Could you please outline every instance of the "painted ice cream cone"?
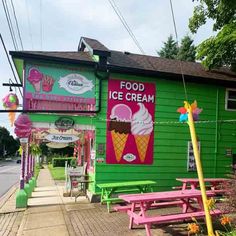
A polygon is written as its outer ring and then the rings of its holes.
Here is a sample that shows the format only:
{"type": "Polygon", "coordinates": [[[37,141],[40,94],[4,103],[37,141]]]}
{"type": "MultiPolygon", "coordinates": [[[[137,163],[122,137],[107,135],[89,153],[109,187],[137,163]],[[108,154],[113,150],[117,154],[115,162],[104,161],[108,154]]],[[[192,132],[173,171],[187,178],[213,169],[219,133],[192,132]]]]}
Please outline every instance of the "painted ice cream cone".
{"type": "Polygon", "coordinates": [[[126,144],[129,135],[131,131],[131,120],[132,112],[130,108],[127,105],[123,104],[116,104],[112,109],[110,116],[111,120],[108,128],[110,132],[111,130],[111,134],[113,145],[114,150],[116,158],[116,161],[119,162],[121,161],[126,144]]]}
{"type": "Polygon", "coordinates": [[[32,85],[36,93],[37,91],[37,93],[40,92],[41,86],[41,82],[43,75],[39,70],[35,68],[32,68],[29,70],[29,74],[27,79],[32,85]]]}
{"type": "Polygon", "coordinates": [[[113,143],[116,159],[117,162],[120,162],[127,140],[128,136],[128,134],[116,132],[115,130],[112,130],[111,133],[113,143]]]}
{"type": "Polygon", "coordinates": [[[137,103],[140,107],[140,109],[133,115],[131,123],[131,132],[134,136],[136,145],[138,152],[140,160],[143,163],[145,161],[150,137],[153,130],[153,126],[152,117],[148,111],[142,103],[137,103]]]}
{"type": "Polygon", "coordinates": [[[34,88],[35,92],[40,92],[41,86],[41,81],[34,83],[32,83],[32,85],[34,88]]]}
{"type": "Polygon", "coordinates": [[[142,162],[144,162],[146,157],[146,154],[147,150],[150,137],[150,135],[135,135],[134,138],[135,136],[135,141],[139,155],[141,163],[142,162]]]}

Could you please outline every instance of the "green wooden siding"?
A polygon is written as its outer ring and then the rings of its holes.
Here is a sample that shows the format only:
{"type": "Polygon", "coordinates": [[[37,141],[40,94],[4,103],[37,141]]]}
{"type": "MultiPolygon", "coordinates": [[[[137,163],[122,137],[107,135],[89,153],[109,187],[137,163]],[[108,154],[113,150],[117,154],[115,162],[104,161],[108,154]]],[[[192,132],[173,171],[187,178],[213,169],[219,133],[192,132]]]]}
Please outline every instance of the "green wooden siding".
{"type": "MultiPolygon", "coordinates": [[[[96,173],[95,184],[116,181],[143,180],[149,179],[157,181],[158,185],[156,190],[166,190],[179,184],[175,179],[178,177],[197,177],[197,172],[187,172],[187,142],[191,140],[188,124],[178,123],[179,114],[176,110],[183,105],[183,101],[186,100],[182,82],[157,78],[149,78],[117,74],[113,74],[111,78],[118,79],[156,82],[156,101],[154,133],[154,160],[153,165],[114,165],[103,163],[96,163],[96,173]]],[[[204,108],[200,116],[200,120],[209,122],[195,123],[196,132],[201,144],[201,157],[204,174],[204,177],[224,177],[230,170],[230,166],[232,162],[232,158],[225,155],[226,148],[232,148],[236,153],[236,128],[235,123],[223,123],[218,121],[223,120],[236,118],[236,112],[225,111],[225,88],[216,86],[213,84],[200,84],[186,82],[187,92],[187,96],[190,103],[197,99],[199,108],[204,108]]],[[[103,81],[102,105],[102,109],[96,122],[96,143],[106,143],[106,122],[107,96],[107,81],[103,81]]],[[[97,157],[107,158],[104,154],[97,157]]],[[[95,192],[99,192],[98,187],[95,192]]]]}
{"type": "MultiPolygon", "coordinates": [[[[181,81],[177,81],[159,78],[152,78],[137,76],[113,74],[109,78],[128,80],[142,81],[156,83],[156,97],[155,114],[154,137],[154,160],[152,165],[115,165],[95,162],[95,169],[94,173],[90,173],[90,179],[94,181],[89,187],[89,191],[96,194],[101,191],[95,186],[99,183],[105,183],[115,181],[148,180],[152,180],[157,181],[158,185],[155,190],[167,190],[179,184],[175,179],[178,177],[197,177],[197,172],[187,172],[187,142],[191,140],[188,124],[178,122],[179,116],[177,109],[182,106],[185,99],[185,94],[183,85],[181,81]]],[[[204,177],[224,177],[230,170],[230,166],[232,162],[232,158],[225,155],[226,148],[231,148],[236,155],[236,124],[233,122],[219,122],[222,120],[236,119],[236,112],[229,111],[225,111],[225,88],[210,84],[186,83],[188,100],[190,103],[197,99],[199,108],[203,108],[200,118],[201,121],[210,121],[206,122],[195,123],[197,135],[201,144],[201,157],[204,174],[204,177]]],[[[73,116],[75,123],[93,125],[96,130],[96,150],[99,143],[106,143],[106,133],[107,95],[108,80],[102,80],[102,91],[101,112],[94,117],[82,116],[73,116]]],[[[30,116],[33,122],[46,122],[53,123],[62,115],[42,114],[31,114],[30,116]]],[[[96,106],[98,109],[98,102],[99,80],[96,80],[96,95],[97,101],[96,106]]],[[[102,155],[97,153],[95,158],[104,158],[106,161],[106,152],[102,155]]],[[[87,70],[84,66],[82,70],[87,70]]],[[[92,73],[91,69],[87,68],[92,73]]]]}

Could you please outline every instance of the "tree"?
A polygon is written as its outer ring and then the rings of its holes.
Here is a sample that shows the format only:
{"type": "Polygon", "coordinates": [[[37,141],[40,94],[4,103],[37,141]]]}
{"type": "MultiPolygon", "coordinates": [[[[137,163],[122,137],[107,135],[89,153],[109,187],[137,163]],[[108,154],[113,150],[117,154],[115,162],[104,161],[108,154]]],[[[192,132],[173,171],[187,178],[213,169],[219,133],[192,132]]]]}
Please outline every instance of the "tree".
{"type": "Polygon", "coordinates": [[[193,44],[193,40],[190,36],[186,35],[181,41],[181,44],[179,48],[178,53],[176,57],[176,59],[178,59],[184,61],[190,61],[194,62],[195,61],[196,53],[196,48],[193,44]]]}
{"type": "Polygon", "coordinates": [[[231,67],[231,69],[236,71],[236,0],[200,0],[198,5],[194,9],[193,15],[189,21],[189,27],[192,33],[196,33],[199,28],[206,23],[207,20],[210,19],[214,22],[213,26],[213,30],[218,32],[216,35],[209,38],[202,42],[197,48],[197,59],[201,59],[204,66],[208,69],[217,68],[223,66],[227,66],[231,67]]]}
{"type": "Polygon", "coordinates": [[[0,158],[2,158],[7,155],[14,155],[17,151],[18,150],[20,145],[19,146],[19,141],[15,140],[10,134],[8,130],[4,127],[0,127],[0,158]]]}
{"type": "Polygon", "coordinates": [[[162,48],[158,53],[160,57],[165,58],[174,59],[178,59],[184,61],[195,61],[196,48],[193,44],[193,41],[190,36],[186,35],[181,41],[181,44],[179,48],[177,42],[174,40],[172,35],[170,35],[162,48]]]}
{"type": "Polygon", "coordinates": [[[175,59],[178,53],[178,49],[177,42],[174,40],[172,35],[170,35],[167,40],[168,41],[164,42],[164,46],[162,47],[160,51],[157,52],[160,57],[165,58],[171,59],[175,59]]]}

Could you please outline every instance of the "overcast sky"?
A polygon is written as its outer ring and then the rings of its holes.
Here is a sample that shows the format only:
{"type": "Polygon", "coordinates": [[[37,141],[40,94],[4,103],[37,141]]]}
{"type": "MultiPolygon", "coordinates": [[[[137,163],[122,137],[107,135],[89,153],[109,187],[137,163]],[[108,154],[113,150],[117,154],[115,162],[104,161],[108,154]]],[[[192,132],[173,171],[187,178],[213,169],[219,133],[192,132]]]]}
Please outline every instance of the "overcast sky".
{"type": "MultiPolygon", "coordinates": [[[[81,36],[97,39],[111,50],[128,51],[136,53],[141,53],[134,43],[112,8],[108,0],[13,0],[24,47],[24,50],[67,51],[76,51],[81,36]]],[[[164,42],[170,34],[174,34],[174,30],[169,0],[114,0],[117,6],[146,54],[153,55],[157,55],[155,50],[160,50],[164,42]]],[[[172,0],[175,16],[179,40],[188,33],[193,38],[196,45],[203,40],[213,34],[209,24],[203,27],[199,30],[197,35],[191,35],[188,26],[188,20],[192,15],[194,4],[191,0],[172,0]]],[[[1,80],[0,89],[1,99],[9,93],[9,88],[2,86],[2,83],[7,82],[10,77],[13,81],[13,76],[8,63],[2,45],[0,45],[0,70],[1,80]]],[[[1,33],[9,52],[14,49],[2,4],[0,10],[1,33]]],[[[6,113],[1,113],[0,118],[0,126],[5,126],[13,135],[13,130],[10,126],[6,113]]],[[[14,15],[12,13],[11,0],[6,0],[10,11],[12,21],[15,27],[14,15]]],[[[20,92],[16,91],[19,98],[20,92]]],[[[3,109],[1,101],[0,109],[3,109]]]]}

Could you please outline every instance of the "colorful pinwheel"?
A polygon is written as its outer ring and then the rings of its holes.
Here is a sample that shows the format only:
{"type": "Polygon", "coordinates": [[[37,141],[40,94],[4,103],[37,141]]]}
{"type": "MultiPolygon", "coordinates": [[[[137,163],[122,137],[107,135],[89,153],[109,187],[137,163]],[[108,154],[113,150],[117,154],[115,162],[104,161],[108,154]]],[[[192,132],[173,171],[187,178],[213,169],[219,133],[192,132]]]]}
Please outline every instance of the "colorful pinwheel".
{"type": "MultiPolygon", "coordinates": [[[[185,100],[184,103],[184,107],[181,107],[177,109],[177,112],[181,113],[180,114],[179,120],[180,122],[184,122],[188,121],[188,104],[185,100]]],[[[193,117],[193,120],[196,121],[199,119],[199,115],[202,111],[203,109],[198,108],[197,105],[197,101],[195,100],[191,105],[191,109],[193,117]]]]}

